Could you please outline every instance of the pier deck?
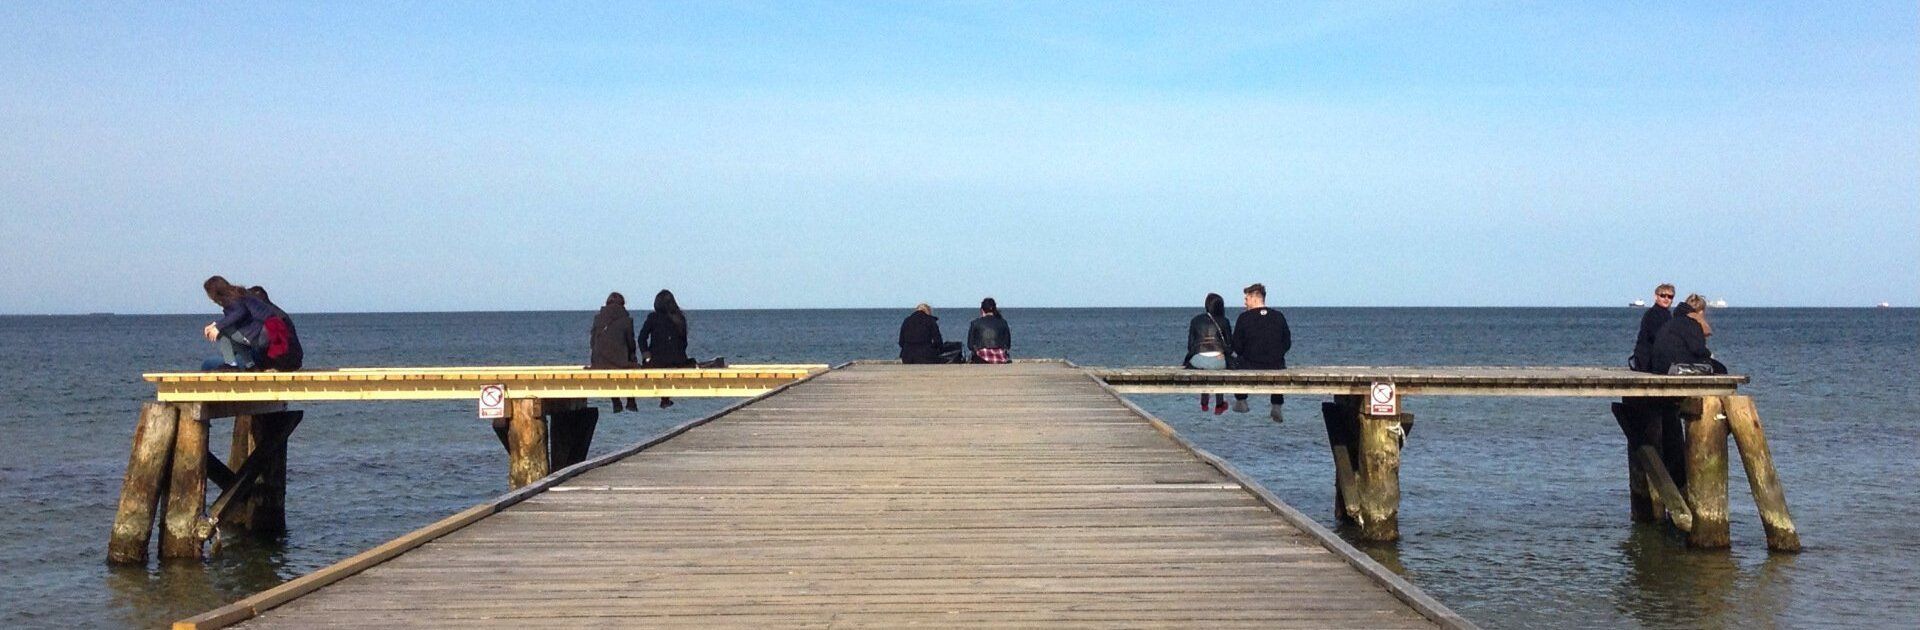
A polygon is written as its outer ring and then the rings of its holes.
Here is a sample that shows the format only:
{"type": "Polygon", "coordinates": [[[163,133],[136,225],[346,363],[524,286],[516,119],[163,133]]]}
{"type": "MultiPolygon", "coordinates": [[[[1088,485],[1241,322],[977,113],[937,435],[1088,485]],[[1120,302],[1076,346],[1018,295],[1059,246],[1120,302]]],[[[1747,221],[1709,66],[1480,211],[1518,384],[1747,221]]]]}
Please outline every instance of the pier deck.
{"type": "Polygon", "coordinates": [[[828,372],[744,404],[648,448],[587,463],[298,581],[179,623],[176,627],[375,627],[592,626],[810,628],[897,627],[1461,627],[1469,624],[1203,452],[1197,451],[1083,371],[1058,362],[1003,366],[858,365],[828,372]]]}

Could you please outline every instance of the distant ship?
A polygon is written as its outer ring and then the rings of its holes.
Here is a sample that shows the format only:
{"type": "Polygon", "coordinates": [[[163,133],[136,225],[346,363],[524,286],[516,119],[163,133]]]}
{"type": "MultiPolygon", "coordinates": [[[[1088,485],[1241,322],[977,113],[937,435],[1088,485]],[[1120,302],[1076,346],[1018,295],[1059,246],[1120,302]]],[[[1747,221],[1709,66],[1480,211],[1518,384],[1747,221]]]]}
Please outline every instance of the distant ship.
{"type": "Polygon", "coordinates": [[[1629,303],[1629,306],[1634,307],[1645,307],[1647,303],[1643,300],[1639,299],[1635,299],[1629,303]]]}
{"type": "Polygon", "coordinates": [[[1724,299],[1719,299],[1713,301],[1709,303],[1709,306],[1713,308],[1727,308],[1729,303],[1724,299]]]}
{"type": "Polygon", "coordinates": [[[1890,308],[1890,304],[1884,301],[1878,304],[1877,307],[1878,308],[1886,309],[1884,308],[1890,308]]]}

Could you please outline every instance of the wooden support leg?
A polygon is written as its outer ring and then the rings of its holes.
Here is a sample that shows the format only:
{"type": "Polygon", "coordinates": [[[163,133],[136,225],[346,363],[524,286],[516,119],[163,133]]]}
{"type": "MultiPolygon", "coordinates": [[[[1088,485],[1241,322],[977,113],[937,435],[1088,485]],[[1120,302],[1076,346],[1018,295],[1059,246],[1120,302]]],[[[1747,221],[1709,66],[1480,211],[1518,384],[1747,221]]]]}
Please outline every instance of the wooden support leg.
{"type": "MultiPolygon", "coordinates": [[[[239,415],[234,418],[234,424],[231,438],[228,461],[234,466],[244,467],[244,463],[250,460],[258,447],[254,428],[256,424],[255,417],[251,415],[239,415]]],[[[235,498],[240,504],[227,519],[220,519],[218,510],[213,511],[216,520],[245,529],[251,530],[251,510],[242,509],[248,501],[243,498],[235,498]]],[[[226,481],[222,481],[219,471],[209,463],[209,476],[223,491],[223,496],[232,493],[238,477],[238,473],[229,468],[226,481]]]]}
{"type": "Polygon", "coordinates": [[[1366,540],[1380,542],[1398,540],[1398,510],[1400,498],[1399,472],[1400,456],[1406,433],[1406,425],[1412,421],[1412,415],[1377,416],[1362,414],[1359,421],[1359,504],[1361,537],[1366,540]]]}
{"type": "Polygon", "coordinates": [[[1722,413],[1722,399],[1718,397],[1688,398],[1681,411],[1687,422],[1687,484],[1685,495],[1694,520],[1688,541],[1691,546],[1702,548],[1724,548],[1729,546],[1727,511],[1728,500],[1727,423],[1722,413]]]}
{"type": "Polygon", "coordinates": [[[198,403],[177,404],[178,412],[170,473],[167,508],[163,524],[160,552],[161,559],[203,559],[203,539],[200,534],[200,524],[206,505],[206,490],[207,478],[205,472],[208,427],[203,405],[198,403]]]}
{"type": "Polygon", "coordinates": [[[1651,444],[1642,443],[1636,447],[1634,455],[1640,469],[1646,473],[1648,485],[1653,493],[1658,498],[1657,505],[1662,507],[1664,516],[1683,532],[1692,532],[1693,517],[1682,491],[1667,472],[1667,468],[1661,458],[1657,449],[1651,444]]]}
{"type": "Polygon", "coordinates": [[[1334,513],[1338,523],[1353,523],[1358,521],[1358,478],[1355,463],[1358,458],[1359,426],[1359,396],[1337,396],[1334,402],[1322,403],[1323,420],[1328,434],[1335,474],[1334,513]]]}
{"type": "Polygon", "coordinates": [[[1627,449],[1631,520],[1640,523],[1654,523],[1658,521],[1658,513],[1655,508],[1651,482],[1641,458],[1637,455],[1638,447],[1643,443],[1642,436],[1643,432],[1641,411],[1638,405],[1623,402],[1611,404],[1611,410],[1626,439],[1627,449]]]}
{"type": "Polygon", "coordinates": [[[175,438],[177,411],[173,404],[150,402],[143,405],[133,440],[132,448],[109,544],[108,561],[119,564],[143,564],[148,558],[148,546],[154,523],[155,509],[168,474],[175,438]]]}
{"type": "Polygon", "coordinates": [[[548,457],[548,433],[541,399],[522,398],[510,400],[508,435],[510,489],[518,489],[550,474],[550,463],[548,457]]]}
{"type": "Polygon", "coordinates": [[[211,512],[211,524],[228,524],[237,526],[257,536],[274,536],[285,532],[285,458],[288,439],[301,420],[303,412],[291,411],[253,416],[248,427],[249,452],[235,475],[235,482],[215,500],[211,512]]]}
{"type": "Polygon", "coordinates": [[[550,459],[552,469],[557,470],[585,460],[589,451],[597,424],[599,409],[590,407],[582,407],[567,411],[551,414],[550,429],[550,459]]]}
{"type": "Polygon", "coordinates": [[[1738,447],[1754,499],[1764,527],[1769,549],[1781,551],[1799,551],[1801,547],[1797,532],[1789,514],[1782,486],[1778,478],[1758,415],[1750,396],[1725,396],[1723,401],[1728,427],[1738,447]]]}

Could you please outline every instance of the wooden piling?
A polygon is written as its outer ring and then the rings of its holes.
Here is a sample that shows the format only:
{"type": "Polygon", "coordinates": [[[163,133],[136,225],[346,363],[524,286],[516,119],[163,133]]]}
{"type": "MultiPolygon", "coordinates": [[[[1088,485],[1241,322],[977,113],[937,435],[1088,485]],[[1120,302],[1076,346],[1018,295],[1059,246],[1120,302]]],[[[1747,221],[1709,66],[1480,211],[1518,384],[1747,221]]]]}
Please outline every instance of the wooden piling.
{"type": "Polygon", "coordinates": [[[1411,414],[1377,416],[1363,413],[1359,417],[1359,444],[1358,487],[1361,537],[1366,540],[1378,542],[1398,540],[1398,509],[1400,498],[1399,474],[1400,454],[1405,438],[1405,425],[1412,421],[1411,414]]]}
{"type": "Polygon", "coordinates": [[[597,425],[599,409],[591,407],[582,406],[574,409],[550,414],[550,467],[557,470],[586,460],[597,425]]]}
{"type": "Polygon", "coordinates": [[[1335,475],[1334,512],[1337,523],[1355,523],[1359,521],[1358,496],[1358,475],[1355,463],[1358,459],[1357,445],[1359,440],[1359,396],[1337,396],[1334,402],[1322,403],[1323,420],[1328,435],[1335,475]]]}
{"type": "Polygon", "coordinates": [[[548,458],[548,433],[541,399],[519,398],[510,400],[508,419],[509,482],[512,489],[524,487],[550,473],[550,462],[548,458]]]}
{"type": "Polygon", "coordinates": [[[1683,532],[1691,532],[1693,527],[1693,516],[1682,491],[1668,473],[1666,467],[1654,445],[1642,443],[1637,446],[1634,455],[1640,469],[1645,472],[1647,485],[1653,496],[1658,497],[1657,504],[1663,511],[1659,514],[1683,532]]]}
{"type": "Polygon", "coordinates": [[[1789,514],[1782,485],[1779,480],[1759,417],[1750,397],[1735,395],[1723,398],[1728,427],[1738,448],[1765,532],[1769,549],[1781,551],[1799,551],[1801,547],[1797,532],[1789,514]]]}
{"type": "MultiPolygon", "coordinates": [[[[247,451],[232,484],[215,501],[210,510],[212,524],[231,525],[256,536],[269,537],[285,532],[285,458],[288,439],[301,420],[303,412],[291,411],[252,416],[244,427],[237,426],[236,430],[247,429],[247,451]]],[[[239,450],[242,438],[235,436],[235,451],[239,450]]]]}
{"type": "Polygon", "coordinates": [[[200,560],[203,556],[203,539],[200,534],[200,523],[206,507],[206,484],[205,463],[208,444],[208,426],[203,403],[181,403],[176,405],[178,410],[169,477],[167,505],[160,544],[161,560],[200,560]]]}
{"type": "Polygon", "coordinates": [[[1693,527],[1688,536],[1689,546],[1701,548],[1724,548],[1730,545],[1727,513],[1728,497],[1727,486],[1728,482],[1727,453],[1728,428],[1720,396],[1688,398],[1682,405],[1682,414],[1687,423],[1687,483],[1685,495],[1693,517],[1693,527]]]}
{"type": "MultiPolygon", "coordinates": [[[[255,435],[256,421],[253,415],[240,415],[235,417],[227,462],[234,467],[244,467],[244,463],[250,460],[256,451],[258,441],[255,435]]],[[[236,505],[231,515],[222,522],[247,530],[252,530],[253,502],[254,492],[236,499],[236,505]]],[[[232,485],[227,485],[228,490],[232,485]]]]}
{"type": "Polygon", "coordinates": [[[133,439],[133,444],[109,544],[108,561],[117,564],[142,564],[146,561],[156,508],[171,461],[178,412],[172,404],[158,402],[144,403],[133,439]]]}
{"type": "Polygon", "coordinates": [[[1640,523],[1656,523],[1659,518],[1655,505],[1653,485],[1637,449],[1643,442],[1642,414],[1638,405],[1624,403],[1612,403],[1611,410],[1626,439],[1626,446],[1631,520],[1640,523]]]}

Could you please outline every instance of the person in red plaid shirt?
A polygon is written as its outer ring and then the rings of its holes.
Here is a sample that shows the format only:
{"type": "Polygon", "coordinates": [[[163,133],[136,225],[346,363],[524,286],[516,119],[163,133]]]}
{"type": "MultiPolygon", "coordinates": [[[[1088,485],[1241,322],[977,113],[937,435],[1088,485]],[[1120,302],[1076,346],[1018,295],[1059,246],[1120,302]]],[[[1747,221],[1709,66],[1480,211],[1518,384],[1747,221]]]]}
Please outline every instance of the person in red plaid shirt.
{"type": "Polygon", "coordinates": [[[968,335],[968,346],[974,363],[997,364],[1010,363],[1011,332],[1008,325],[998,310],[996,302],[992,297],[984,298],[981,304],[981,315],[970,323],[968,335]]]}

